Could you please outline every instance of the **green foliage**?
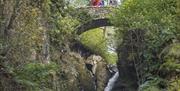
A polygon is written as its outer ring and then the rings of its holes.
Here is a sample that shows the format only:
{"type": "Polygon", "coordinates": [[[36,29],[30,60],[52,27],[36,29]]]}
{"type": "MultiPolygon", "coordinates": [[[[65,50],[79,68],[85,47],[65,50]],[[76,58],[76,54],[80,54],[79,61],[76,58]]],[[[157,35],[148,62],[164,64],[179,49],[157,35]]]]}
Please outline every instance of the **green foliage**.
{"type": "Polygon", "coordinates": [[[160,68],[160,71],[164,72],[162,73],[166,75],[167,79],[169,79],[168,84],[168,91],[179,91],[180,89],[180,82],[178,73],[180,72],[180,62],[179,64],[180,60],[179,61],[180,57],[180,43],[176,43],[172,44],[165,48],[162,52],[160,56],[162,57],[164,61],[160,68]]]}
{"type": "Polygon", "coordinates": [[[155,86],[151,86],[148,88],[144,88],[141,90],[138,91],[163,91],[159,89],[159,88],[155,86]]]}
{"type": "Polygon", "coordinates": [[[176,43],[172,44],[163,50],[161,54],[163,54],[161,56],[164,54],[163,60],[164,58],[164,63],[162,64],[160,69],[163,70],[165,70],[167,72],[177,72],[175,71],[180,72],[180,63],[179,65],[180,59],[179,61],[180,57],[180,43],[176,43]]]}
{"type": "Polygon", "coordinates": [[[106,52],[105,57],[103,56],[108,63],[111,64],[116,64],[118,58],[116,53],[112,53],[106,52]]]}
{"type": "MultiPolygon", "coordinates": [[[[170,27],[174,21],[174,16],[176,8],[176,1],[174,0],[162,0],[164,1],[158,0],[154,0],[154,2],[146,0],[126,0],[126,1],[122,3],[122,4],[117,11],[116,17],[112,18],[114,19],[113,21],[116,26],[117,24],[117,27],[121,27],[122,32],[124,28],[124,31],[131,29],[141,28],[142,29],[149,29],[154,27],[156,29],[159,27],[162,27],[164,30],[165,31],[172,30],[170,31],[175,31],[174,26],[174,25],[170,27]],[[171,29],[166,29],[164,28],[168,27],[171,29]],[[168,23],[170,25],[167,26],[168,23]],[[157,25],[158,25],[160,26],[157,27],[157,25]],[[171,19],[173,20],[170,20],[171,19]]],[[[156,31],[158,30],[151,29],[152,31],[156,31]]]]}
{"type": "Polygon", "coordinates": [[[180,78],[178,78],[171,80],[171,82],[169,84],[168,91],[180,91],[180,78]]]}
{"type": "MultiPolygon", "coordinates": [[[[71,44],[73,39],[75,39],[74,33],[75,27],[81,23],[89,19],[89,15],[84,11],[80,12],[80,13],[70,7],[67,0],[16,0],[12,1],[6,0],[1,0],[0,3],[0,8],[1,7],[0,11],[4,11],[0,15],[0,23],[8,23],[6,24],[0,24],[0,28],[4,25],[9,34],[8,39],[1,41],[1,34],[0,37],[0,70],[2,66],[3,70],[7,71],[8,77],[4,74],[0,74],[3,77],[0,81],[0,87],[7,88],[4,84],[12,85],[12,87],[17,87],[18,89],[19,84],[28,91],[39,91],[43,90],[48,91],[56,91],[58,86],[61,86],[62,89],[58,90],[66,91],[63,89],[65,84],[69,85],[68,84],[68,80],[63,81],[60,79],[59,81],[59,75],[57,71],[59,68],[56,63],[44,64],[38,62],[38,61],[42,61],[44,55],[43,50],[44,46],[44,42],[48,41],[48,38],[50,38],[50,45],[52,45],[58,53],[52,52],[54,55],[58,55],[56,62],[60,60],[59,57],[60,54],[59,49],[65,49],[64,46],[71,44]],[[37,63],[31,62],[33,61],[32,56],[35,56],[37,63]],[[9,78],[7,82],[3,80],[7,80],[3,78],[9,78]],[[15,2],[17,5],[11,4],[15,2]],[[3,59],[2,61],[1,55],[3,55],[3,59]],[[7,14],[5,13],[7,8],[7,14]],[[47,33],[48,30],[49,36],[47,33]],[[59,84],[60,83],[64,83],[64,84],[59,84]],[[15,79],[15,83],[14,81],[13,79],[15,79]],[[4,58],[5,55],[5,60],[4,58]]],[[[70,87],[74,88],[78,88],[78,86],[73,86],[74,84],[73,82],[70,87]]],[[[61,71],[66,70],[70,70],[66,67],[61,71]]],[[[72,77],[67,74],[66,76],[72,77]]],[[[77,62],[74,62],[73,65],[77,62]]],[[[71,71],[70,73],[74,74],[71,71]]],[[[73,63],[71,63],[71,61],[69,65],[73,63]]]]}
{"type": "Polygon", "coordinates": [[[74,10],[73,9],[69,7],[69,5],[67,1],[63,0],[50,0],[49,6],[50,8],[49,13],[50,11],[50,16],[49,14],[50,20],[51,30],[49,31],[48,32],[50,43],[50,47],[51,53],[56,52],[53,50],[69,50],[69,46],[71,43],[70,41],[74,39],[75,37],[73,33],[74,29],[74,27],[78,25],[80,23],[75,18],[70,15],[70,12],[74,10]]]}
{"type": "MultiPolygon", "coordinates": [[[[10,38],[5,41],[0,39],[0,66],[3,65],[8,72],[15,78],[16,82],[20,84],[26,88],[33,88],[32,91],[39,91],[43,89],[50,91],[53,89],[53,82],[55,75],[57,75],[59,67],[56,63],[45,64],[39,63],[32,63],[31,61],[32,50],[35,50],[39,59],[41,59],[40,53],[42,54],[43,45],[45,41],[44,34],[50,28],[49,34],[50,38],[50,45],[58,49],[65,49],[64,46],[66,47],[72,44],[72,40],[76,38],[76,34],[73,34],[76,27],[82,23],[83,23],[93,18],[85,11],[78,11],[72,8],[69,4],[70,1],[64,0],[17,0],[18,5],[11,5],[14,7],[7,17],[5,16],[0,16],[0,23],[7,22],[11,24],[5,24],[7,28],[6,30],[11,30],[10,38]],[[11,21],[3,21],[7,19],[11,21]],[[4,55],[6,56],[4,61],[4,55]]],[[[169,49],[166,55],[163,59],[163,64],[160,64],[158,59],[153,62],[152,60],[154,56],[153,53],[157,53],[161,51],[161,45],[167,41],[172,38],[179,40],[179,29],[177,20],[180,19],[176,12],[179,14],[180,10],[178,7],[177,11],[175,6],[179,6],[180,1],[177,5],[175,0],[123,0],[123,2],[112,18],[112,21],[118,29],[117,36],[121,39],[124,32],[129,30],[138,28],[142,29],[147,30],[146,41],[148,46],[143,56],[145,57],[146,62],[149,66],[148,70],[152,70],[157,69],[161,66],[160,70],[164,70],[168,72],[179,72],[180,69],[179,58],[180,53],[179,48],[180,48],[179,44],[169,49]],[[156,65],[151,65],[152,62],[156,65]]],[[[81,42],[88,48],[94,52],[102,56],[109,63],[115,63],[117,59],[117,54],[107,52],[107,42],[104,37],[102,29],[95,29],[85,33],[81,35],[81,42]]],[[[145,82],[140,90],[141,91],[160,91],[160,85],[163,80],[159,78],[155,78],[155,79],[145,82]]],[[[78,67],[77,67],[80,72],[78,74],[75,70],[75,75],[79,74],[84,81],[86,81],[86,72],[82,73],[83,69],[79,67],[83,67],[73,60],[73,65],[77,63],[78,67]]],[[[173,86],[168,86],[170,90],[178,89],[180,88],[176,86],[180,83],[178,79],[176,82],[169,83],[173,86]]],[[[71,6],[76,6],[80,4],[86,4],[88,0],[84,1],[80,0],[76,0],[74,5],[71,6]],[[81,3],[75,3],[80,1],[81,3]]],[[[1,11],[5,11],[11,6],[2,5],[1,8],[6,10],[0,10],[1,11]]],[[[58,56],[57,61],[59,61],[59,56],[59,52],[55,55],[58,56]]],[[[74,72],[70,71],[66,76],[72,77],[68,74],[74,72]]],[[[68,69],[64,66],[65,71],[71,69],[71,67],[68,69]]],[[[62,85],[67,84],[65,80],[62,85]]],[[[71,60],[69,64],[72,64],[71,60]]]]}
{"type": "Polygon", "coordinates": [[[116,63],[117,57],[118,56],[114,53],[109,53],[107,50],[107,42],[104,35],[103,30],[99,28],[95,29],[94,29],[86,32],[81,35],[80,35],[82,44],[91,50],[95,53],[101,55],[107,62],[112,64],[116,63]]]}
{"type": "MultiPolygon", "coordinates": [[[[40,20],[43,20],[43,22],[47,21],[43,18],[46,18],[40,15],[46,15],[47,13],[42,11],[38,6],[34,5],[31,4],[34,2],[29,1],[25,1],[23,0],[20,5],[18,4],[20,8],[19,7],[18,11],[14,8],[16,11],[11,18],[13,18],[13,21],[12,19],[11,23],[7,29],[10,32],[8,36],[10,37],[4,42],[5,47],[4,50],[6,51],[4,55],[6,56],[6,61],[2,62],[4,63],[2,64],[10,67],[15,68],[27,62],[32,59],[31,58],[32,50],[35,50],[38,56],[41,55],[43,47],[42,47],[44,43],[44,34],[47,29],[41,24],[40,20]]],[[[37,59],[40,60],[40,59],[41,58],[37,59]]],[[[43,4],[42,2],[41,4],[43,4]]]]}
{"type": "Polygon", "coordinates": [[[165,62],[162,66],[161,64],[161,69],[166,70],[166,72],[171,72],[175,71],[180,72],[180,64],[178,64],[172,61],[177,61],[177,59],[172,59],[172,58],[168,60],[167,59],[166,64],[165,62]]]}
{"type": "Polygon", "coordinates": [[[46,64],[38,63],[30,63],[23,65],[18,71],[17,68],[14,72],[15,78],[17,82],[21,84],[27,88],[32,88],[37,91],[38,91],[38,88],[40,91],[41,86],[45,87],[46,88],[52,89],[51,85],[52,83],[53,76],[57,73],[58,67],[55,63],[46,64]]]}
{"type": "Polygon", "coordinates": [[[1,38],[0,40],[0,54],[1,54],[4,47],[4,42],[1,38]]]}
{"type": "MultiPolygon", "coordinates": [[[[178,18],[177,18],[177,21],[179,21],[180,20],[180,1],[179,0],[177,0],[177,16],[178,18]]],[[[179,26],[180,25],[180,22],[177,22],[177,26],[179,31],[180,30],[180,26],[179,26]]],[[[180,37],[179,37],[179,40],[180,40],[180,37]]],[[[180,36],[180,35],[179,36],[180,36]]]]}
{"type": "Polygon", "coordinates": [[[97,49],[99,50],[94,50],[95,52],[100,54],[104,53],[107,49],[106,43],[106,39],[105,39],[103,34],[103,30],[98,28],[99,29],[94,29],[86,32],[81,35],[81,40],[84,45],[92,47],[90,48],[93,49],[97,49]],[[92,44],[87,44],[90,43],[92,44]]]}
{"type": "Polygon", "coordinates": [[[165,81],[163,79],[156,77],[152,77],[152,79],[147,81],[143,84],[140,86],[138,91],[161,91],[165,88],[159,88],[161,87],[165,87],[166,85],[165,81]]]}
{"type": "MultiPolygon", "coordinates": [[[[177,35],[178,30],[175,28],[177,27],[176,24],[176,0],[156,0],[152,1],[146,0],[125,0],[119,8],[112,17],[112,21],[116,27],[118,27],[117,35],[121,35],[126,31],[133,29],[143,29],[147,31],[147,35],[148,39],[147,38],[149,49],[152,50],[153,50],[155,47],[157,51],[161,50],[157,47],[161,47],[159,46],[166,41],[172,38],[177,37],[178,33],[177,35]]],[[[119,36],[119,38],[122,38],[122,36],[119,36]]]]}
{"type": "Polygon", "coordinates": [[[74,2],[73,1],[59,0],[51,0],[52,3],[50,4],[51,10],[51,21],[53,25],[53,29],[50,31],[49,30],[50,40],[52,46],[61,50],[63,49],[67,50],[69,45],[73,44],[74,40],[77,37],[76,34],[74,34],[77,26],[82,24],[91,19],[91,17],[87,12],[87,11],[77,9],[73,7],[72,7],[70,2],[74,2]]]}
{"type": "MultiPolygon", "coordinates": [[[[179,71],[179,52],[176,50],[179,49],[179,46],[174,47],[167,50],[169,52],[165,52],[166,56],[165,58],[161,59],[158,58],[159,55],[165,46],[170,45],[168,41],[171,41],[171,39],[178,41],[180,37],[179,26],[179,15],[176,14],[179,13],[179,9],[176,9],[178,5],[176,2],[180,0],[123,0],[122,5],[118,6],[120,7],[113,13],[116,13],[111,16],[112,20],[112,23],[118,28],[117,30],[117,34],[118,40],[121,40],[124,35],[124,33],[130,30],[137,29],[142,29],[146,31],[145,40],[143,40],[147,43],[145,44],[146,48],[143,53],[142,55],[144,59],[140,71],[143,75],[141,79],[146,78],[147,74],[152,73],[152,75],[158,76],[160,74],[156,74],[158,69],[159,72],[159,68],[162,69],[166,70],[167,74],[169,74],[174,71],[176,72],[179,71]]],[[[147,82],[148,84],[148,88],[140,90],[143,91],[161,91],[158,85],[153,83],[155,85],[151,85],[148,80],[142,85],[146,85],[147,82]]],[[[175,76],[177,75],[176,73],[175,76]]],[[[163,78],[166,79],[168,78],[163,78]]],[[[167,86],[166,89],[168,88],[167,86]]]]}
{"type": "Polygon", "coordinates": [[[0,72],[4,74],[0,74],[1,77],[0,82],[1,83],[5,84],[5,86],[1,84],[0,89],[2,90],[3,88],[8,91],[11,89],[12,91],[12,88],[16,91],[17,89],[16,88],[17,88],[21,88],[17,82],[13,80],[14,76],[15,75],[12,75],[14,70],[18,69],[21,66],[32,61],[32,50],[35,50],[36,54],[35,55],[39,61],[41,60],[42,62],[41,56],[40,56],[42,52],[42,47],[44,43],[44,34],[47,29],[42,23],[44,23],[48,21],[48,6],[45,6],[48,4],[47,0],[15,0],[11,1],[7,0],[1,0],[1,15],[0,15],[2,22],[0,22],[1,33],[5,35],[2,36],[4,37],[0,36],[0,40],[4,40],[0,44],[2,44],[2,51],[0,48],[0,68],[5,70],[6,74],[10,77],[6,77],[1,69],[0,72]],[[10,89],[5,89],[7,88],[7,83],[9,88],[10,89]],[[44,11],[46,7],[47,11],[44,11]],[[3,81],[6,80],[8,81],[3,81]]]}
{"type": "Polygon", "coordinates": [[[180,58],[180,43],[173,43],[175,44],[171,44],[169,49],[168,54],[167,53],[165,58],[168,56],[179,58],[180,58]]]}
{"type": "Polygon", "coordinates": [[[145,57],[146,63],[152,68],[148,68],[151,70],[158,69],[159,65],[158,62],[160,61],[153,62],[154,59],[151,59],[155,57],[154,53],[158,53],[163,49],[161,49],[163,44],[164,44],[169,40],[173,38],[178,38],[179,34],[178,35],[176,16],[176,0],[150,0],[126,0],[124,1],[123,1],[122,5],[120,5],[119,9],[115,10],[115,14],[113,14],[112,19],[113,24],[118,28],[117,33],[118,39],[121,40],[123,36],[124,32],[134,29],[141,29],[146,30],[146,37],[145,39],[147,47],[144,54],[142,55],[145,57]]]}
{"type": "MultiPolygon", "coordinates": [[[[55,27],[53,31],[52,29],[49,33],[50,37],[50,41],[53,46],[55,47],[59,47],[64,45],[69,44],[70,40],[74,39],[76,37],[73,35],[74,29],[74,27],[78,24],[80,23],[75,19],[69,16],[68,16],[66,17],[65,17],[55,21],[56,23],[56,29],[55,27]]],[[[62,49],[61,47],[60,49],[62,49]]]]}

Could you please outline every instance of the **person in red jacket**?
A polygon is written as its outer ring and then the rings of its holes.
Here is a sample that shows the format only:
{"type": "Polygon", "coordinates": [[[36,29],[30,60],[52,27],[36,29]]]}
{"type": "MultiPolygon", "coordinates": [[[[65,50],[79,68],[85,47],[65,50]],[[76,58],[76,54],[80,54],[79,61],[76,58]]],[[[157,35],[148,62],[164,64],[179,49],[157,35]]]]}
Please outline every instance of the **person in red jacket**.
{"type": "Polygon", "coordinates": [[[91,0],[92,5],[95,6],[99,6],[101,2],[101,0],[91,0]]]}

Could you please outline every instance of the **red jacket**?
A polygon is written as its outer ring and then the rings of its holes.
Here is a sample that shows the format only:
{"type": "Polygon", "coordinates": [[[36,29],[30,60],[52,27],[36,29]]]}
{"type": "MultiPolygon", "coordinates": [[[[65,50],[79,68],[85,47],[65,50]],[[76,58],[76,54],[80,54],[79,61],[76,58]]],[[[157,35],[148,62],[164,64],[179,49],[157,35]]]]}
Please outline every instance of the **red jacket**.
{"type": "Polygon", "coordinates": [[[100,5],[101,0],[91,0],[91,2],[93,6],[97,6],[100,5]]]}

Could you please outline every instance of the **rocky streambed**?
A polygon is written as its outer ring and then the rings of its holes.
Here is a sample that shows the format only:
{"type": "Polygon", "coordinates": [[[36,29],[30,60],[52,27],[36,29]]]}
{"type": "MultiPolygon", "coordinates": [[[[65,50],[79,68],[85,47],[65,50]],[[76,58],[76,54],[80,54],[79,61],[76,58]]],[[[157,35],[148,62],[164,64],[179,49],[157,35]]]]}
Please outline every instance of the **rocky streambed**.
{"type": "MultiPolygon", "coordinates": [[[[77,53],[73,52],[69,53],[68,53],[62,56],[61,57],[62,60],[60,64],[61,68],[60,80],[61,84],[63,84],[62,88],[59,89],[62,89],[64,91],[112,91],[110,90],[105,90],[106,87],[111,88],[110,86],[112,85],[112,80],[108,80],[111,78],[111,79],[114,78],[114,75],[117,75],[117,69],[115,65],[109,65],[105,62],[103,58],[97,55],[92,55],[85,59],[86,58],[81,57],[81,55],[77,53]]],[[[117,79],[117,76],[116,77],[117,79]]]]}

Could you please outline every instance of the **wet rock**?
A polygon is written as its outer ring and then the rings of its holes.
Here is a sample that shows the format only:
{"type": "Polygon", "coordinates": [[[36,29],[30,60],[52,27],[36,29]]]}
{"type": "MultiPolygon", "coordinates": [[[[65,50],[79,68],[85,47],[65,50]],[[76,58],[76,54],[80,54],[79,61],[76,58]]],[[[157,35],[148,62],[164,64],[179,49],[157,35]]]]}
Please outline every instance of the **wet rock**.
{"type": "Polygon", "coordinates": [[[85,62],[87,65],[91,65],[92,69],[90,70],[92,73],[92,75],[95,79],[96,84],[95,82],[96,85],[96,91],[103,91],[106,86],[107,83],[109,78],[109,72],[107,66],[107,64],[104,59],[100,56],[95,55],[91,55],[90,58],[89,56],[85,62]]]}
{"type": "Polygon", "coordinates": [[[102,61],[102,57],[100,56],[95,55],[91,55],[90,58],[89,56],[85,62],[87,65],[92,65],[92,69],[89,70],[92,71],[93,76],[96,72],[96,70],[98,62],[102,61]]]}
{"type": "Polygon", "coordinates": [[[106,65],[107,65],[105,61],[104,60],[97,63],[97,67],[96,71],[95,76],[97,80],[97,91],[104,91],[104,87],[105,88],[109,78],[109,72],[106,65]]]}
{"type": "Polygon", "coordinates": [[[113,64],[108,64],[110,65],[107,65],[108,70],[110,74],[110,76],[113,76],[117,71],[118,73],[117,65],[113,64]]]}
{"type": "Polygon", "coordinates": [[[63,55],[61,59],[63,60],[60,62],[61,70],[62,68],[60,75],[61,73],[60,81],[63,85],[60,91],[95,91],[93,80],[91,76],[89,71],[87,69],[85,65],[84,60],[78,53],[76,53],[70,52],[72,53],[67,53],[63,55]]]}

